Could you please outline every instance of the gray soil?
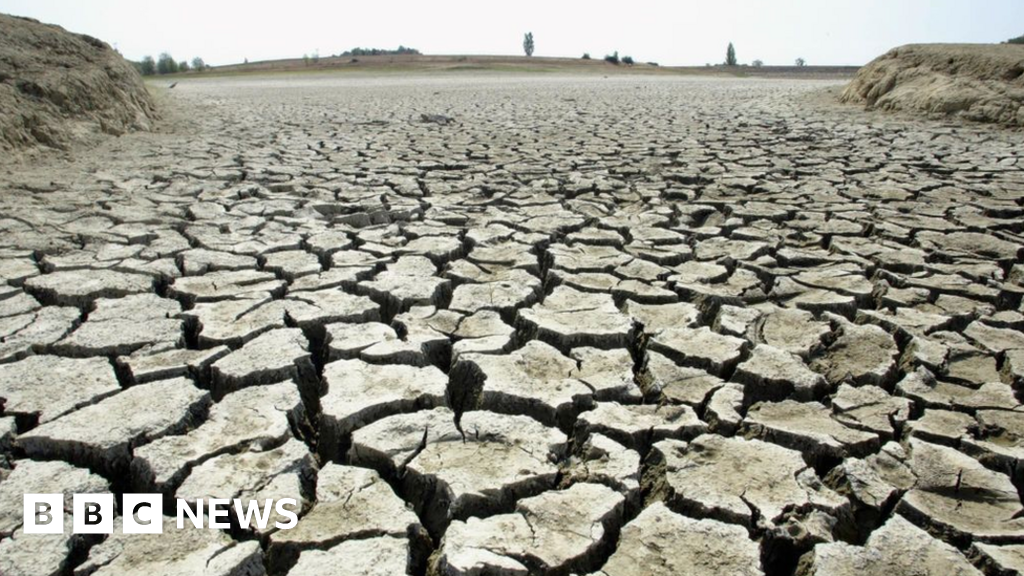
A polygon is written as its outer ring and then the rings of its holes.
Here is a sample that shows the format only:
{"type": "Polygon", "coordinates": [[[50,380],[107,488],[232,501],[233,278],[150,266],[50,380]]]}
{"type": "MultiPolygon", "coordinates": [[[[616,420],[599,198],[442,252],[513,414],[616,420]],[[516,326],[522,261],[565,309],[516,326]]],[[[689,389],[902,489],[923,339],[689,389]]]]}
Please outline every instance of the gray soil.
{"type": "Polygon", "coordinates": [[[835,81],[671,77],[445,74],[326,74],[188,78],[172,90],[150,82],[164,119],[154,132],[126,134],[62,156],[0,164],[0,574],[216,574],[789,575],[985,575],[1018,573],[1024,564],[1022,385],[1024,376],[1024,134],[966,123],[891,116],[832,103],[835,81]],[[19,527],[22,493],[159,491],[169,497],[296,498],[302,515],[294,530],[235,526],[227,532],[167,529],[163,536],[25,536],[19,527]]]}

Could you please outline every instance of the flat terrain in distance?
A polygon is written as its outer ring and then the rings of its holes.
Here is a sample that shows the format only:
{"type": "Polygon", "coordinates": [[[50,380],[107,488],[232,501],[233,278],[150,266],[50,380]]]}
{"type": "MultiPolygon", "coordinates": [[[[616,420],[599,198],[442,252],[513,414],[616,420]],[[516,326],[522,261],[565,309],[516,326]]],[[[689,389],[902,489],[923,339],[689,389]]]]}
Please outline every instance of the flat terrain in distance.
{"type": "Polygon", "coordinates": [[[333,574],[823,575],[992,574],[1022,566],[1024,419],[1018,396],[1024,375],[1024,135],[1015,131],[878,114],[831,103],[842,81],[655,75],[445,73],[186,76],[170,91],[164,78],[151,81],[164,117],[159,132],[128,134],[90,149],[0,169],[0,399],[0,457],[17,466],[0,485],[0,574],[51,574],[81,561],[80,573],[333,574]],[[297,498],[303,510],[295,530],[168,531],[163,537],[113,536],[100,544],[55,535],[47,546],[19,534],[21,493],[161,491],[169,497],[297,498]]]}
{"type": "Polygon", "coordinates": [[[660,66],[655,63],[637,61],[634,65],[614,65],[603,60],[603,55],[593,54],[591,59],[573,58],[478,55],[398,55],[322,57],[315,61],[300,58],[217,66],[207,73],[218,74],[284,72],[301,72],[308,73],[316,71],[388,73],[431,72],[457,72],[474,71],[512,73],[555,73],[559,74],[668,75],[738,76],[809,78],[850,78],[858,71],[858,66],[766,66],[758,67],[746,66],[726,67],[721,65],[709,66],[660,66]]]}

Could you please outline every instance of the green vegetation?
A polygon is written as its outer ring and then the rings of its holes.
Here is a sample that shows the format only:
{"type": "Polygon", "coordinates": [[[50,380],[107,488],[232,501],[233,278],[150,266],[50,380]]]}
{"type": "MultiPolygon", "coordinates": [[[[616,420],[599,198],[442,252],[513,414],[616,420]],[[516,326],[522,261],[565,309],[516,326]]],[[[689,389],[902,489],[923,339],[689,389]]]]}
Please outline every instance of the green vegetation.
{"type": "Polygon", "coordinates": [[[1004,43],[1011,44],[1024,44],[1024,35],[1022,35],[1017,37],[1009,39],[1004,43]]]}
{"type": "Polygon", "coordinates": [[[159,75],[178,73],[178,65],[177,63],[170,54],[165,52],[158,57],[156,66],[157,72],[159,75]]]}
{"type": "Polygon", "coordinates": [[[155,61],[152,57],[147,55],[143,58],[141,62],[137,63],[136,66],[139,71],[141,75],[146,76],[154,75],[156,72],[156,65],[155,61]]]}
{"type": "Polygon", "coordinates": [[[795,65],[798,67],[802,67],[806,66],[806,62],[803,57],[798,57],[795,61],[795,65]]]}
{"type": "Polygon", "coordinates": [[[528,58],[533,56],[535,46],[532,32],[528,32],[524,35],[523,46],[524,52],[528,58]]]}
{"type": "Polygon", "coordinates": [[[583,60],[590,60],[591,58],[590,54],[588,53],[584,53],[582,57],[583,60]]]}
{"type": "Polygon", "coordinates": [[[725,65],[730,66],[737,66],[737,60],[736,56],[735,49],[731,41],[728,45],[727,50],[725,65]]]}
{"type": "Polygon", "coordinates": [[[634,61],[632,57],[627,55],[623,57],[621,61],[625,64],[628,65],[633,65],[634,61]]]}
{"type": "Polygon", "coordinates": [[[619,58],[618,51],[615,51],[613,54],[604,56],[604,60],[607,62],[616,65],[620,64],[620,60],[619,58]]]}
{"type": "Polygon", "coordinates": [[[405,47],[401,45],[395,50],[373,48],[373,49],[357,47],[343,52],[340,56],[350,57],[355,56],[371,56],[394,55],[419,55],[420,51],[416,49],[405,47]]]}
{"type": "Polygon", "coordinates": [[[161,53],[157,60],[148,55],[143,57],[141,61],[132,63],[141,75],[145,76],[193,72],[203,72],[209,68],[201,57],[194,57],[190,62],[186,60],[178,62],[168,53],[161,53]]]}
{"type": "Polygon", "coordinates": [[[759,67],[758,68],[763,66],[763,61],[759,59],[755,59],[752,63],[752,66],[757,67],[759,67]]]}

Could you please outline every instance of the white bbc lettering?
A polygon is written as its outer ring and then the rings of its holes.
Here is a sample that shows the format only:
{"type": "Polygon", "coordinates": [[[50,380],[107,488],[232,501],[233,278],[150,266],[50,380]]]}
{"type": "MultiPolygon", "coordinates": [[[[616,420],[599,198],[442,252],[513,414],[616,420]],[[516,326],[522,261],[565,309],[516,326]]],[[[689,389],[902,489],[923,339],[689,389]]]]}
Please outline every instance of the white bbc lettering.
{"type": "Polygon", "coordinates": [[[230,499],[224,499],[210,498],[208,501],[208,510],[209,522],[208,527],[212,529],[229,529],[231,524],[227,521],[218,519],[228,517],[230,511],[228,507],[230,504],[230,499]]]}
{"type": "Polygon", "coordinates": [[[276,510],[278,514],[289,518],[289,522],[276,522],[275,526],[279,529],[285,530],[294,528],[298,521],[296,513],[284,507],[287,505],[297,509],[298,505],[297,500],[290,498],[285,498],[277,501],[276,510]]]}
{"type": "MultiPolygon", "coordinates": [[[[229,529],[234,526],[247,530],[253,528],[265,530],[274,514],[281,518],[273,524],[277,529],[288,530],[297,526],[299,503],[295,498],[256,500],[202,498],[192,501],[176,499],[176,525],[178,530],[186,529],[188,524],[197,529],[207,528],[217,530],[229,529]],[[234,514],[237,524],[230,519],[234,514]]],[[[117,511],[113,494],[73,494],[70,521],[73,534],[112,534],[117,511]]],[[[164,533],[163,494],[127,493],[122,496],[121,518],[122,534],[160,534],[164,533]]],[[[25,494],[23,502],[23,529],[26,534],[63,534],[65,518],[64,494],[25,494]]]]}
{"type": "Polygon", "coordinates": [[[176,502],[176,521],[177,529],[184,529],[185,517],[188,516],[189,520],[195,528],[203,528],[203,499],[197,499],[195,511],[189,506],[189,502],[185,500],[179,499],[176,502]]]}
{"type": "Polygon", "coordinates": [[[63,517],[64,498],[63,494],[24,494],[23,505],[23,533],[28,534],[62,534],[64,530],[64,521],[63,517]]]}
{"type": "Polygon", "coordinates": [[[113,520],[115,513],[115,508],[113,494],[73,494],[73,533],[78,534],[113,534],[113,520]]]}
{"type": "Polygon", "coordinates": [[[243,511],[241,499],[234,499],[234,506],[239,525],[243,529],[248,529],[250,525],[252,516],[255,516],[256,523],[256,527],[261,530],[265,529],[269,520],[273,500],[266,500],[262,509],[260,507],[258,501],[252,500],[248,502],[247,508],[243,511]]]}
{"type": "Polygon", "coordinates": [[[159,534],[163,532],[163,523],[162,519],[163,509],[163,502],[160,494],[124,494],[122,502],[123,526],[123,534],[159,534]]]}

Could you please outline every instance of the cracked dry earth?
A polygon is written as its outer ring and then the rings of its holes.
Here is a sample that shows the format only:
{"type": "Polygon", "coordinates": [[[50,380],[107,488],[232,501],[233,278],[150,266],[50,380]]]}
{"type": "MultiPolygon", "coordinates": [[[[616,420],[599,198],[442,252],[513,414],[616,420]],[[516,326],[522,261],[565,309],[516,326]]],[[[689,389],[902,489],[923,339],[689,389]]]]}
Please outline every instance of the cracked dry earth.
{"type": "Polygon", "coordinates": [[[164,96],[165,132],[129,135],[63,161],[8,167],[0,177],[0,574],[395,575],[1017,575],[1024,565],[1024,413],[1018,400],[1024,384],[1024,138],[1017,132],[877,115],[824,102],[821,82],[650,78],[444,76],[362,78],[325,75],[284,79],[210,79],[184,82],[164,96]],[[170,498],[297,498],[303,510],[295,529],[175,530],[156,536],[26,536],[20,529],[22,493],[159,492],[170,498]]]}

